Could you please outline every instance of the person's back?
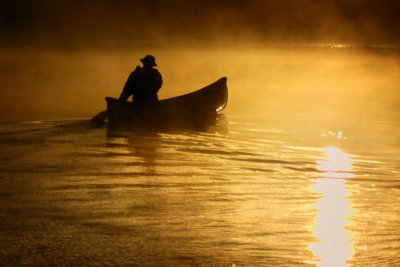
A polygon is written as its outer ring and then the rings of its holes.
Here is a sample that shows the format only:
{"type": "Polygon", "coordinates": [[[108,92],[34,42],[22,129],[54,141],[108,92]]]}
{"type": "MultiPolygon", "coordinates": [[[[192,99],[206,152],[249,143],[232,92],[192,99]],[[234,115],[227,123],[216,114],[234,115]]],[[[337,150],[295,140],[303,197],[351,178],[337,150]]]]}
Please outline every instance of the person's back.
{"type": "Polygon", "coordinates": [[[138,67],[129,75],[119,99],[125,101],[132,95],[133,97],[133,103],[142,105],[153,104],[158,102],[158,96],[157,94],[162,85],[162,77],[158,70],[152,67],[157,66],[154,56],[148,55],[140,60],[143,64],[143,67],[138,67]]]}

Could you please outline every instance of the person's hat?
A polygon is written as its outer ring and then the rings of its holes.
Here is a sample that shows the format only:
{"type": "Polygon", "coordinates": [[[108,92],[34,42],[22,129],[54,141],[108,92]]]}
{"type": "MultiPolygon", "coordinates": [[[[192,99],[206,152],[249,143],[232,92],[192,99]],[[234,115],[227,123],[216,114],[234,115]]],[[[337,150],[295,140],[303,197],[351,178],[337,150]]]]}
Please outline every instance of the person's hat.
{"type": "Polygon", "coordinates": [[[139,60],[144,64],[146,63],[147,64],[151,64],[153,66],[157,66],[156,62],[155,61],[155,57],[151,55],[147,55],[143,58],[139,60]]]}

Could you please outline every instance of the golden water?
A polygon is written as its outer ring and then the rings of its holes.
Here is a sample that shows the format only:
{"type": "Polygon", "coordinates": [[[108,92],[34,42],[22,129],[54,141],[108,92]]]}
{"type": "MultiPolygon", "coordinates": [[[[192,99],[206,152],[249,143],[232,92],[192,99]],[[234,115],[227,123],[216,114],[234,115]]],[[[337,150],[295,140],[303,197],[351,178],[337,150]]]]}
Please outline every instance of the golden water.
{"type": "MultiPolygon", "coordinates": [[[[299,50],[269,50],[262,54],[257,50],[237,58],[213,58],[216,65],[203,72],[201,77],[176,78],[176,86],[182,88],[192,79],[193,87],[201,87],[201,80],[222,76],[226,64],[230,97],[229,107],[208,130],[201,132],[192,131],[109,134],[105,128],[87,129],[85,119],[0,123],[0,260],[7,265],[76,265],[191,266],[395,266],[400,264],[400,159],[398,92],[399,73],[398,54],[388,53],[299,50]]],[[[166,68],[164,95],[178,73],[166,68]]],[[[164,61],[172,64],[171,51],[161,55],[164,61]]],[[[197,69],[203,69],[212,59],[205,57],[197,69]]],[[[61,106],[58,115],[68,114],[61,106]]],[[[103,79],[108,83],[116,82],[112,78],[103,79]]],[[[186,75],[192,70],[182,70],[186,75]]]]}

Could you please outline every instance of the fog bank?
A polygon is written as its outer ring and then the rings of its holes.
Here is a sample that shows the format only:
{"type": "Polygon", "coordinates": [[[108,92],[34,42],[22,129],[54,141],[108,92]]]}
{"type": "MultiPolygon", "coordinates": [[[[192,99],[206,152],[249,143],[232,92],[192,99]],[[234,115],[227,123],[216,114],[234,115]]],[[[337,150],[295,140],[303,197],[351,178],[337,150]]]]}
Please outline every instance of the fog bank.
{"type": "Polygon", "coordinates": [[[316,44],[334,43],[364,45],[398,45],[400,40],[400,15],[400,2],[389,0],[319,0],[248,0],[244,1],[210,0],[197,0],[183,1],[179,0],[127,1],[93,0],[81,1],[73,0],[67,1],[33,0],[29,1],[17,0],[7,0],[2,2],[0,13],[0,24],[1,44],[15,46],[54,46],[67,48],[88,47],[130,47],[140,45],[212,44],[221,43],[316,44]]]}
{"type": "Polygon", "coordinates": [[[99,51],[70,52],[55,50],[38,50],[22,53],[18,50],[0,54],[0,78],[2,85],[0,92],[0,121],[16,120],[72,118],[88,118],[105,108],[104,96],[118,97],[129,74],[140,63],[139,59],[150,52],[156,57],[159,71],[163,74],[164,84],[159,93],[160,99],[176,96],[201,88],[223,76],[228,76],[229,100],[225,113],[246,115],[250,113],[263,115],[285,113],[314,115],[318,113],[327,115],[337,113],[372,111],[377,115],[381,109],[396,109],[400,101],[398,87],[400,83],[400,63],[398,50],[378,49],[369,50],[350,48],[318,48],[314,47],[298,48],[236,47],[232,48],[164,48],[99,51]]]}

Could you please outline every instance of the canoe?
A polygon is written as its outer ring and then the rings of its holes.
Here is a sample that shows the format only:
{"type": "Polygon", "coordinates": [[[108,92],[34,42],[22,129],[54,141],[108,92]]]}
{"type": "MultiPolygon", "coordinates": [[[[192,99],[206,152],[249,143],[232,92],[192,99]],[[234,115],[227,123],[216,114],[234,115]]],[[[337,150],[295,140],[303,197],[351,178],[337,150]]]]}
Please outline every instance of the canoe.
{"type": "Polygon", "coordinates": [[[162,100],[155,104],[147,106],[138,105],[131,102],[122,101],[111,97],[106,97],[107,107],[108,126],[112,129],[119,128],[158,128],[162,129],[166,128],[173,129],[179,127],[201,127],[208,123],[216,118],[218,112],[222,111],[226,107],[228,98],[227,78],[224,77],[211,84],[194,92],[179,96],[162,100]]]}

